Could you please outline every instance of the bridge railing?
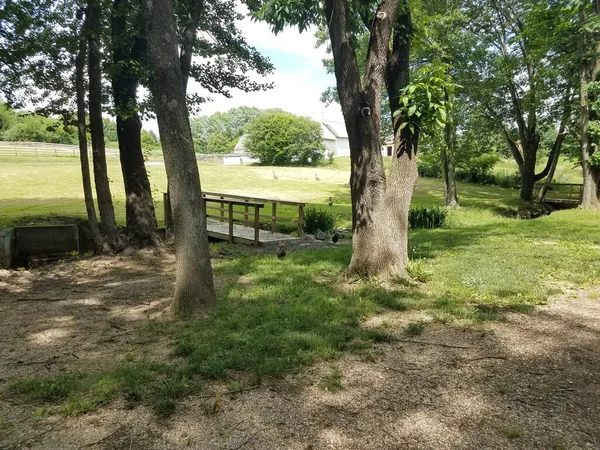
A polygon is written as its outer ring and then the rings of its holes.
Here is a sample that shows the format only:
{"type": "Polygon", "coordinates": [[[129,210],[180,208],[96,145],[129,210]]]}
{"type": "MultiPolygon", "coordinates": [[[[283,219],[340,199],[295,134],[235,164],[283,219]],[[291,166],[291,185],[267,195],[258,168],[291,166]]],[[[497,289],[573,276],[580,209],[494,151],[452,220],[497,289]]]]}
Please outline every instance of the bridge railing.
{"type": "MultiPolygon", "coordinates": [[[[228,223],[229,227],[228,236],[229,242],[240,241],[247,241],[234,236],[234,222],[254,229],[254,244],[259,245],[260,220],[265,219],[270,222],[271,231],[278,231],[277,222],[297,222],[298,237],[303,235],[304,213],[305,203],[287,201],[274,199],[251,197],[230,194],[209,192],[203,192],[206,213],[209,218],[228,223]],[[277,205],[294,206],[298,211],[297,217],[292,219],[277,215],[277,205]],[[261,210],[267,205],[271,203],[270,214],[261,214],[261,210]]],[[[172,219],[169,193],[163,193],[165,225],[166,230],[172,230],[172,219]]]]}
{"type": "MultiPolygon", "coordinates": [[[[551,183],[546,194],[545,199],[551,201],[559,203],[571,203],[576,204],[580,202],[583,194],[583,184],[577,183],[551,183]]],[[[537,193],[543,185],[543,183],[535,183],[534,188],[534,195],[537,195],[537,193]]]]}
{"type": "MultiPolygon", "coordinates": [[[[299,237],[303,236],[304,212],[305,203],[266,198],[245,196],[222,193],[204,192],[203,196],[212,198],[229,199],[233,199],[241,201],[250,205],[254,202],[264,203],[266,205],[271,204],[271,214],[261,214],[259,219],[267,219],[270,223],[272,232],[278,231],[277,222],[288,222],[292,223],[297,221],[297,232],[299,237]],[[277,209],[278,205],[287,206],[291,206],[297,208],[298,213],[296,218],[290,218],[277,215],[277,209]]],[[[248,220],[247,214],[244,219],[248,220]]],[[[245,208],[246,212],[247,213],[247,208],[245,208]]]]}

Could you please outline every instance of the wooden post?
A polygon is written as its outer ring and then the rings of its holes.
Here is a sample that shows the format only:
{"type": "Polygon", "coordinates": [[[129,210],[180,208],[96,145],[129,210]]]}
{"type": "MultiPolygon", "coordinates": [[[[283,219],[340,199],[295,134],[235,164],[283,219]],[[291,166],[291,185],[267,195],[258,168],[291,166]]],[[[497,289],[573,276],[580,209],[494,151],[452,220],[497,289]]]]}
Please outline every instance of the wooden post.
{"type": "Polygon", "coordinates": [[[229,202],[228,203],[228,207],[229,219],[228,217],[229,225],[229,243],[233,243],[234,230],[233,223],[233,203],[229,202]]]}
{"type": "Polygon", "coordinates": [[[163,195],[164,222],[165,224],[166,235],[172,234],[173,221],[172,217],[172,213],[170,203],[170,197],[168,192],[164,192],[163,195]]]}
{"type": "MultiPolygon", "coordinates": [[[[249,213],[249,210],[248,205],[244,205],[244,218],[245,222],[248,222],[249,216],[248,211],[249,213]]],[[[246,202],[249,200],[245,200],[246,202]]],[[[246,224],[247,223],[243,224],[246,225],[246,224]]]]}
{"type": "Polygon", "coordinates": [[[259,238],[260,236],[259,232],[260,230],[260,207],[257,205],[255,205],[254,224],[254,242],[255,246],[259,246],[260,244],[259,238]]]}
{"type": "Polygon", "coordinates": [[[272,232],[276,232],[277,230],[276,218],[277,208],[277,203],[275,200],[272,204],[272,208],[271,225],[271,230],[272,232]]]}
{"type": "MultiPolygon", "coordinates": [[[[224,218],[224,202],[221,201],[219,204],[220,212],[220,217],[223,218],[224,218]]],[[[223,196],[218,197],[221,199],[223,199],[223,196]]]]}
{"type": "Polygon", "coordinates": [[[572,183],[570,186],[568,200],[570,201],[572,198],[573,193],[573,189],[574,185],[572,183]]]}
{"type": "Polygon", "coordinates": [[[303,206],[301,205],[299,205],[298,220],[298,236],[301,237],[303,236],[303,229],[304,217],[303,206]]]}

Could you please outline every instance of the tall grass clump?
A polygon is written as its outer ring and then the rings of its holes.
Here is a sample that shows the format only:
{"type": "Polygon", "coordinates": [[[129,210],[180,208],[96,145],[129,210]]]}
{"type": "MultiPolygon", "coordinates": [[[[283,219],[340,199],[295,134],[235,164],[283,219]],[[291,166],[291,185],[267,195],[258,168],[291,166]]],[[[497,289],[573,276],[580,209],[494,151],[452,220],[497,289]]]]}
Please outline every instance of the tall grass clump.
{"type": "Polygon", "coordinates": [[[410,208],[409,215],[409,224],[412,229],[421,228],[437,228],[441,227],[445,224],[447,216],[447,212],[446,208],[439,206],[414,206],[410,208]]]}
{"type": "Polygon", "coordinates": [[[307,234],[313,234],[318,230],[328,232],[334,229],[338,221],[338,216],[326,210],[314,207],[307,207],[304,212],[304,218],[303,231],[307,234]]]}

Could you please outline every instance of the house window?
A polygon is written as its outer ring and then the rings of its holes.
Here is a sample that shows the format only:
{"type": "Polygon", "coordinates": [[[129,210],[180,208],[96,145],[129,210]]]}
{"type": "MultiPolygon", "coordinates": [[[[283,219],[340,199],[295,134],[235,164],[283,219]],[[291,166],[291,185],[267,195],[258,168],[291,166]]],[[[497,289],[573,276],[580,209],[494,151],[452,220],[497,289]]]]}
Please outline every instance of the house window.
{"type": "Polygon", "coordinates": [[[387,156],[392,156],[393,148],[393,146],[389,145],[387,147],[387,156]]]}

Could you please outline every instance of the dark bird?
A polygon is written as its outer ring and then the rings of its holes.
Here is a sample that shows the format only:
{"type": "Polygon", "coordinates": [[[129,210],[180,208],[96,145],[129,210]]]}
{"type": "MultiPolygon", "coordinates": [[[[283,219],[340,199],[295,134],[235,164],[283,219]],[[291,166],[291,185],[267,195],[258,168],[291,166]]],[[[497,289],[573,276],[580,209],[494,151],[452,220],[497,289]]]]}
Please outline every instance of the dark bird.
{"type": "Polygon", "coordinates": [[[283,259],[286,255],[285,245],[284,242],[280,241],[279,246],[276,252],[276,254],[279,259],[283,259]]]}
{"type": "Polygon", "coordinates": [[[332,242],[335,244],[339,241],[340,237],[340,235],[337,231],[333,234],[332,238],[332,242]]]}
{"type": "Polygon", "coordinates": [[[333,202],[332,197],[329,197],[328,202],[328,206],[331,206],[329,207],[333,206],[333,202]]]}
{"type": "Polygon", "coordinates": [[[315,179],[316,181],[320,181],[320,178],[318,176],[316,172],[315,175],[315,179]]]}
{"type": "Polygon", "coordinates": [[[277,177],[274,171],[273,172],[273,179],[276,180],[279,178],[277,177]]]}

